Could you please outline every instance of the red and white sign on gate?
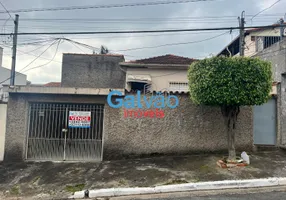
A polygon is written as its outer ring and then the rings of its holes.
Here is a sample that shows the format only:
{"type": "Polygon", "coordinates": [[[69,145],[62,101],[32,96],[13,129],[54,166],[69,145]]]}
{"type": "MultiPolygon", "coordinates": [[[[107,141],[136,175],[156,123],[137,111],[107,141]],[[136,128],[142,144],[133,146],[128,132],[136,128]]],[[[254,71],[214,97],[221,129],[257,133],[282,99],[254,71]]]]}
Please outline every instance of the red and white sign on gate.
{"type": "Polygon", "coordinates": [[[69,128],[90,128],[91,118],[91,112],[81,111],[69,111],[69,128]]]}

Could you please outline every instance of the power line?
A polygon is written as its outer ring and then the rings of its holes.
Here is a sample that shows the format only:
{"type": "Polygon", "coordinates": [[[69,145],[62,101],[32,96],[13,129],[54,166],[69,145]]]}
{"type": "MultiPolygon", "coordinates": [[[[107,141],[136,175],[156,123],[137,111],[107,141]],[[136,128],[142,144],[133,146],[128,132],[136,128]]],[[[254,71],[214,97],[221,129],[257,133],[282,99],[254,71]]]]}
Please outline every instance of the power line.
{"type": "MultiPolygon", "coordinates": [[[[20,74],[20,72],[27,68],[28,67],[39,58],[40,58],[40,56],[44,54],[47,50],[57,42],[57,40],[54,41],[54,42],[49,45],[49,47],[44,50],[40,55],[36,56],[36,58],[34,59],[27,65],[18,72],[17,71],[15,77],[20,74]]],[[[11,79],[12,77],[10,76],[9,78],[5,79],[6,80],[0,82],[0,84],[1,84],[11,79]]],[[[58,44],[59,46],[59,43],[58,44]]]]}
{"type": "Polygon", "coordinates": [[[22,71],[29,66],[41,56],[51,47],[60,39],[58,39],[56,40],[49,45],[46,49],[33,60],[27,65],[18,72],[21,72],[22,71]]]}
{"type": "Polygon", "coordinates": [[[6,13],[4,12],[8,13],[9,17],[10,16],[9,20],[10,18],[14,19],[13,18],[10,13],[6,8],[2,2],[0,1],[1,6],[5,9],[5,12],[1,11],[0,13],[6,13]]]}
{"type": "MultiPolygon", "coordinates": [[[[97,49],[95,50],[100,51],[100,48],[91,46],[83,43],[77,42],[77,41],[65,38],[61,38],[64,40],[68,41],[74,45],[74,47],[76,43],[76,45],[80,45],[84,47],[89,49],[93,50],[97,49]]],[[[138,56],[127,55],[129,54],[124,54],[124,56],[131,57],[136,57],[138,56]]],[[[118,52],[114,50],[110,50],[111,53],[118,53],[118,52]]],[[[87,53],[81,49],[80,50],[85,53],[87,53]]],[[[77,48],[79,48],[78,46],[77,48]]]]}
{"type": "Polygon", "coordinates": [[[6,19],[2,27],[3,33],[5,33],[5,28],[7,23],[10,19],[14,20],[14,19],[11,15],[10,13],[6,8],[2,2],[0,1],[1,6],[5,9],[6,12],[9,16],[10,17],[6,19]]]}
{"type": "MultiPolygon", "coordinates": [[[[76,32],[21,32],[17,34],[20,35],[77,35],[104,34],[124,34],[131,33],[129,34],[148,33],[158,33],[177,32],[190,32],[205,31],[209,31],[218,30],[216,31],[223,30],[237,30],[242,28],[240,27],[219,27],[217,28],[204,28],[184,29],[172,29],[152,30],[136,30],[116,31],[96,31],[76,32]]],[[[260,29],[268,29],[272,28],[281,27],[281,25],[269,25],[267,26],[255,26],[245,27],[245,29],[255,29],[253,28],[260,29]]],[[[12,35],[10,34],[4,33],[0,33],[0,35],[12,35]]],[[[282,25],[283,28],[286,25],[282,25]]]]}
{"type": "Polygon", "coordinates": [[[253,19],[254,18],[258,15],[267,10],[271,8],[275,5],[281,1],[282,0],[279,0],[273,3],[273,4],[266,8],[262,10],[256,14],[251,18],[251,22],[253,19]]]}
{"type": "Polygon", "coordinates": [[[51,63],[54,59],[58,51],[58,48],[60,44],[61,40],[59,40],[57,44],[56,50],[54,55],[50,61],[42,65],[37,66],[26,70],[23,72],[25,72],[38,68],[45,66],[51,63]]]}
{"type": "MultiPolygon", "coordinates": [[[[35,21],[41,21],[39,22],[45,21],[49,21],[53,22],[58,21],[104,21],[148,21],[160,20],[162,21],[169,20],[199,20],[203,21],[206,19],[217,19],[215,20],[222,18],[235,18],[237,21],[237,16],[235,15],[222,15],[218,16],[205,16],[191,17],[187,16],[167,17],[157,17],[137,18],[101,18],[103,17],[97,18],[21,18],[21,21],[30,21],[28,22],[35,21]]],[[[260,17],[270,17],[281,16],[285,14],[286,13],[274,13],[270,14],[264,14],[257,16],[260,17]]],[[[247,17],[251,17],[255,15],[248,14],[247,17]]],[[[4,20],[6,19],[0,19],[0,21],[4,20]]]]}
{"type": "MultiPolygon", "coordinates": [[[[78,49],[84,53],[88,54],[86,53],[88,52],[86,52],[79,47],[77,42],[73,41],[74,40],[66,39],[67,38],[63,39],[69,42],[78,49]]],[[[94,50],[93,48],[92,50],[94,50]]],[[[86,47],[86,46],[85,45],[85,47],[86,47]]],[[[87,46],[87,48],[88,48],[88,47],[87,46]]],[[[90,49],[90,48],[89,47],[89,49],[90,49]]]]}
{"type": "MultiPolygon", "coordinates": [[[[38,8],[24,9],[10,10],[10,13],[14,13],[33,12],[52,11],[65,11],[76,10],[95,9],[100,9],[105,8],[103,9],[112,8],[132,7],[141,6],[154,6],[159,5],[178,4],[189,3],[196,2],[200,2],[217,1],[215,0],[170,0],[168,1],[158,1],[148,2],[136,3],[116,4],[97,5],[79,6],[60,7],[44,8],[38,8]]],[[[3,13],[3,11],[1,12],[0,10],[0,13],[3,13]]]]}
{"type": "Polygon", "coordinates": [[[145,49],[156,48],[168,46],[182,45],[189,44],[198,43],[210,40],[216,38],[220,37],[220,36],[224,35],[230,32],[226,31],[228,32],[225,32],[221,34],[208,38],[202,40],[194,41],[186,42],[174,43],[162,44],[164,45],[151,46],[143,47],[133,48],[122,50],[115,50],[121,52],[125,51],[129,51],[138,50],[145,49]]]}

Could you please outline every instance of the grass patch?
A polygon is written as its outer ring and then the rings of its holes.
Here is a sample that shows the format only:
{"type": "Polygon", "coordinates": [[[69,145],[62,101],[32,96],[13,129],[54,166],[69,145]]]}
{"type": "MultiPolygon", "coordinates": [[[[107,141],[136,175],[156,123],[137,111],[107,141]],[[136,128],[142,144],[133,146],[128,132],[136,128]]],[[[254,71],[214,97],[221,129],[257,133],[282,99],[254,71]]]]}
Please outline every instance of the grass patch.
{"type": "Polygon", "coordinates": [[[20,187],[18,185],[14,185],[10,190],[10,194],[13,195],[17,196],[18,195],[20,194],[20,187]]]}
{"type": "Polygon", "coordinates": [[[200,172],[207,173],[212,171],[212,170],[208,165],[204,165],[200,167],[200,172]]]}
{"type": "Polygon", "coordinates": [[[162,185],[170,185],[179,184],[190,183],[188,181],[180,179],[176,179],[172,180],[162,185]]]}
{"type": "Polygon", "coordinates": [[[69,192],[74,193],[78,191],[82,191],[84,189],[85,185],[86,184],[79,184],[75,185],[71,186],[73,185],[67,185],[65,189],[65,190],[69,192]]]}

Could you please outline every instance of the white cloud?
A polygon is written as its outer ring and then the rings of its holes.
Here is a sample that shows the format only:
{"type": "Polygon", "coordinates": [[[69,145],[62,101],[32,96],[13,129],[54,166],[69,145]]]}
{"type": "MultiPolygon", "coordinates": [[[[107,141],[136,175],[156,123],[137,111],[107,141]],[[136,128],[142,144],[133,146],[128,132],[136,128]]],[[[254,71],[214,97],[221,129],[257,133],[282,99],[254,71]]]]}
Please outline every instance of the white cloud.
{"type": "MultiPolygon", "coordinates": [[[[238,1],[222,0],[220,1],[181,4],[177,4],[161,6],[153,6],[109,9],[83,10],[55,12],[44,12],[20,13],[20,32],[40,32],[44,31],[48,32],[61,31],[80,31],[127,30],[137,30],[177,28],[225,27],[238,25],[237,18],[244,9],[248,15],[254,14],[272,4],[276,0],[244,0],[238,1]],[[139,19],[150,18],[150,21],[140,22],[134,21],[127,23],[122,20],[115,23],[86,22],[82,21],[68,22],[55,21],[51,22],[47,21],[28,21],[27,18],[76,18],[101,19],[105,18],[132,19],[139,19]],[[205,18],[208,16],[234,16],[231,18],[205,18]],[[153,18],[162,19],[160,22],[152,20],[153,18]],[[196,20],[190,18],[197,17],[196,20]]],[[[202,40],[219,34],[223,32],[215,32],[213,33],[171,33],[153,34],[158,36],[145,36],[150,34],[146,34],[141,38],[140,34],[118,35],[80,35],[76,36],[72,35],[64,36],[95,47],[106,46],[112,50],[118,50],[148,46],[155,46],[169,43],[188,42],[202,40]]],[[[130,55],[135,57],[126,57],[127,60],[156,56],[170,53],[190,57],[200,58],[217,53],[230,42],[230,34],[215,39],[200,43],[174,46],[168,46],[160,48],[138,50],[134,51],[120,52],[126,55],[130,55]]],[[[42,83],[52,81],[60,81],[61,75],[61,67],[62,53],[91,53],[92,51],[83,47],[78,48],[67,42],[60,45],[54,61],[45,66],[27,72],[28,79],[35,83],[42,83]]],[[[77,5],[110,4],[119,3],[115,0],[85,0],[79,1],[73,0],[65,1],[51,0],[47,1],[41,0],[11,0],[4,3],[8,9],[15,9],[39,7],[51,7],[77,5]]],[[[20,70],[36,58],[33,56],[22,54],[21,51],[28,52],[40,46],[18,46],[17,64],[15,69],[20,70]]],[[[46,59],[40,58],[27,68],[30,68],[45,64],[54,56],[55,50],[55,45],[43,55],[46,59]]],[[[49,36],[19,36],[19,43],[28,42],[33,42],[34,40],[51,38],[49,36]]],[[[278,15],[262,20],[258,18],[253,21],[253,25],[264,25],[269,24],[278,19],[278,15]]],[[[285,2],[281,1],[280,3],[265,13],[283,13],[286,6],[285,2]]],[[[2,64],[6,67],[11,67],[11,58],[5,54],[2,64]]],[[[38,55],[45,50],[47,46],[31,53],[38,55]]],[[[3,52],[11,55],[11,50],[5,47],[3,52]]],[[[10,26],[8,30],[12,30],[11,21],[8,22],[10,26]]],[[[119,2],[124,3],[131,1],[123,0],[119,2]]]]}

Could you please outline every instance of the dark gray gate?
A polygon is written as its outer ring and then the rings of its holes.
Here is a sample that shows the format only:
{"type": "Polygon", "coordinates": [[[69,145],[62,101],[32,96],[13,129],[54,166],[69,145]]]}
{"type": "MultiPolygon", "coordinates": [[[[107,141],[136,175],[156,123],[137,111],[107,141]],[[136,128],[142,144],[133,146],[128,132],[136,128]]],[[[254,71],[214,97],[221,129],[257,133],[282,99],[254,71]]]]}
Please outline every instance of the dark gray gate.
{"type": "Polygon", "coordinates": [[[254,144],[259,145],[276,145],[276,99],[272,98],[266,103],[260,106],[255,106],[254,109],[254,144]]]}
{"type": "Polygon", "coordinates": [[[102,151],[103,125],[104,105],[86,104],[74,104],[52,103],[31,103],[29,111],[29,125],[26,149],[26,159],[31,160],[58,161],[102,161],[102,151]],[[70,115],[74,111],[82,111],[79,113],[86,113],[90,115],[88,123],[79,126],[75,126],[70,115]]]}

